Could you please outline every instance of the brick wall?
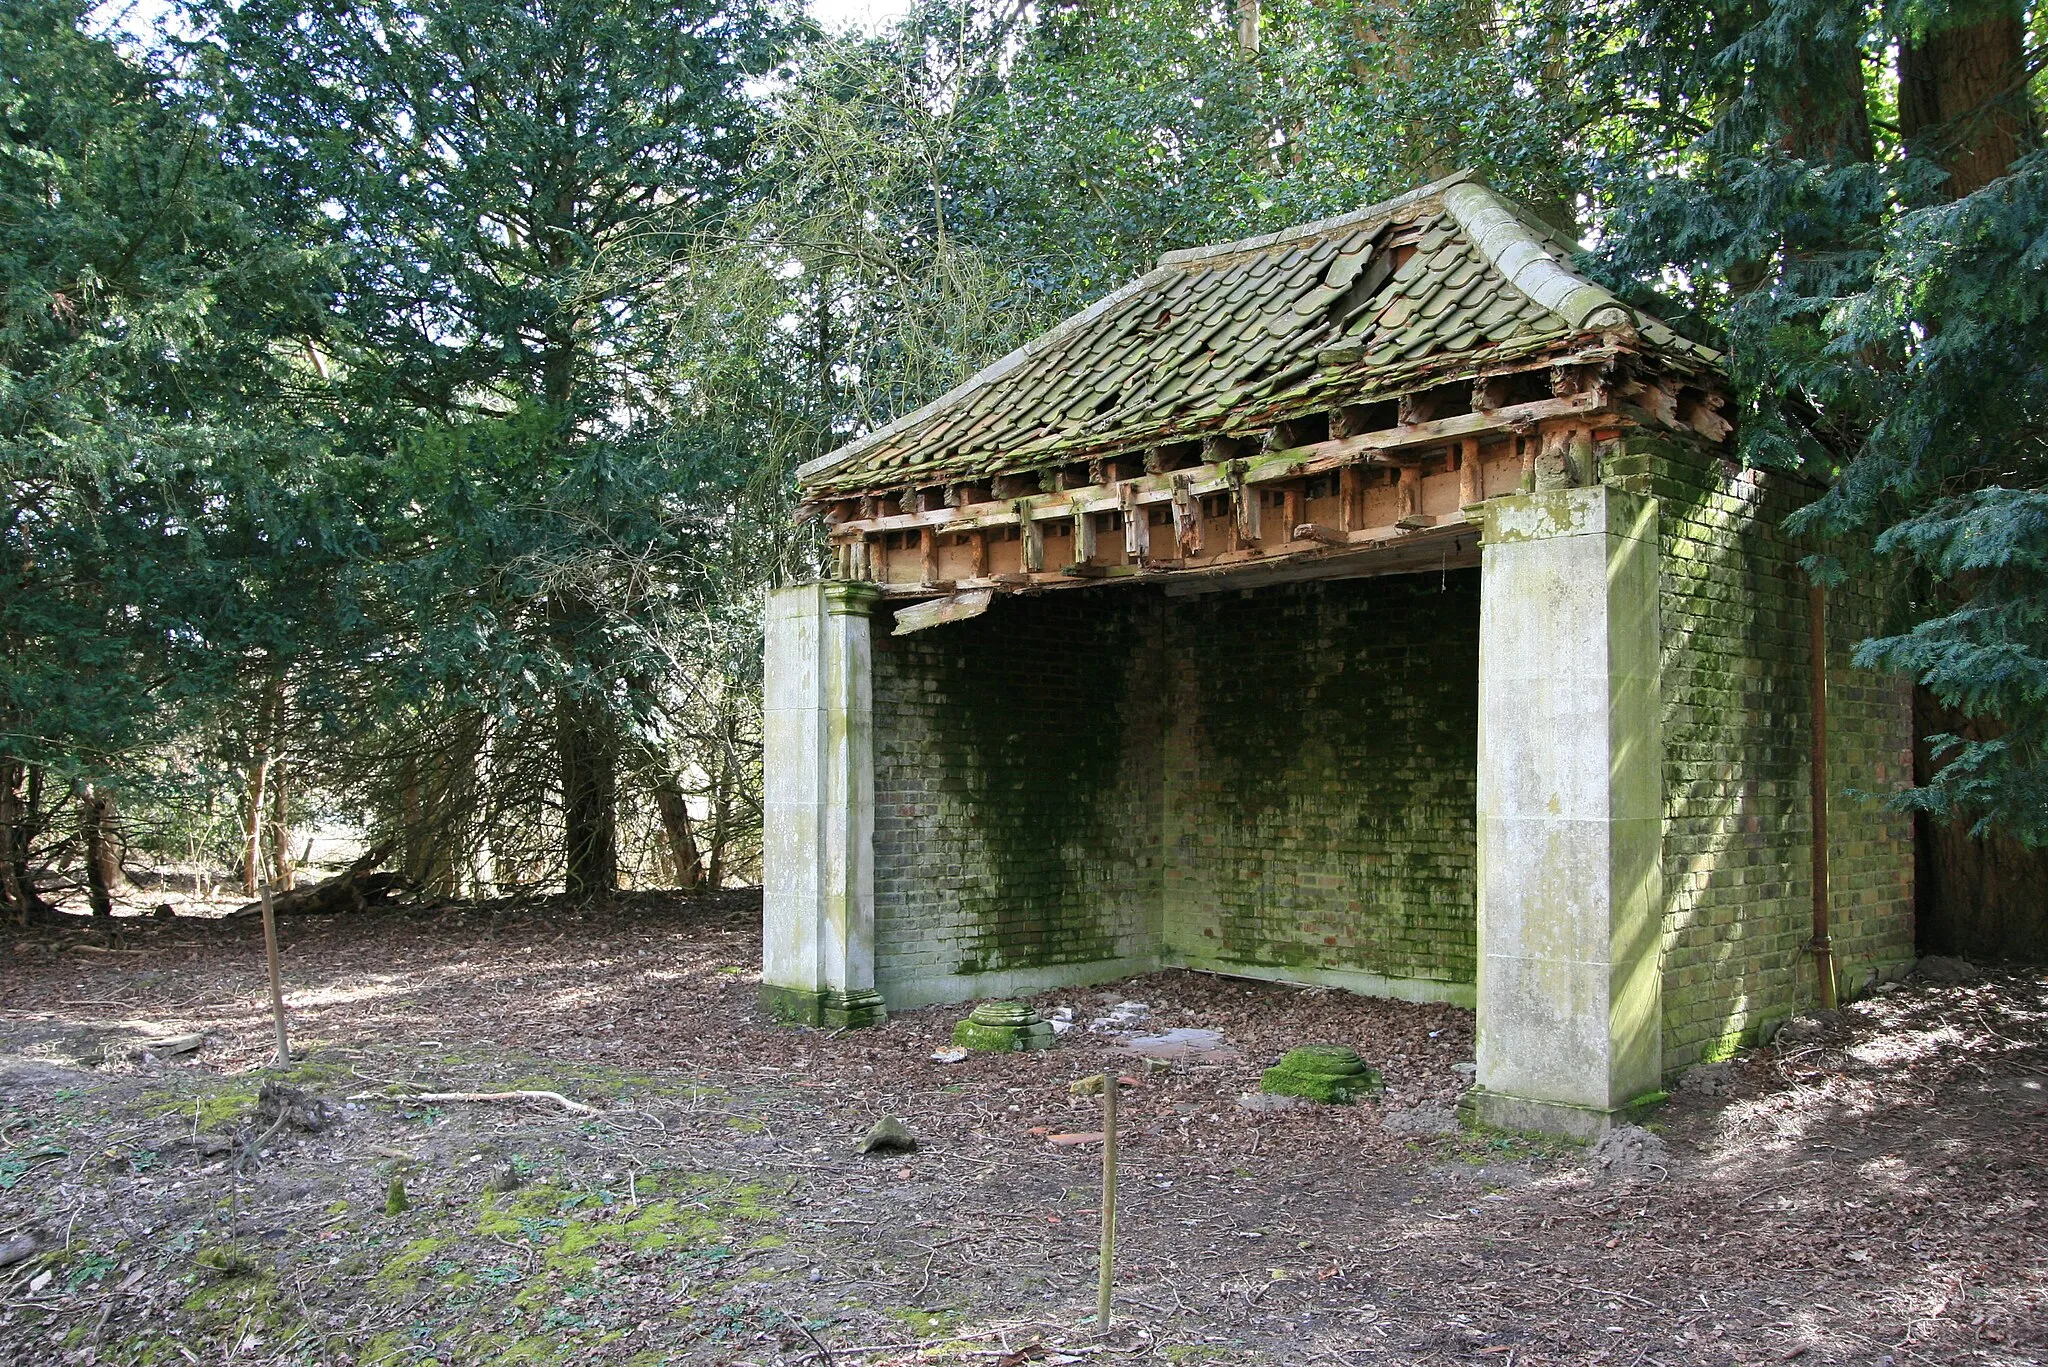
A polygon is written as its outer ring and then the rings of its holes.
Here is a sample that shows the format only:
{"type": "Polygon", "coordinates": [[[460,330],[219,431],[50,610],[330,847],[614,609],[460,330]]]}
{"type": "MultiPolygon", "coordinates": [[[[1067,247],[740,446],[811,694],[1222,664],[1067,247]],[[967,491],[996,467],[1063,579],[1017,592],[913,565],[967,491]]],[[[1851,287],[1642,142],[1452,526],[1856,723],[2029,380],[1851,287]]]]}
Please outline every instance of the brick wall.
{"type": "MultiPolygon", "coordinates": [[[[1638,437],[1605,464],[1608,478],[1658,498],[1662,562],[1660,590],[1665,786],[1664,1066],[1669,1072],[1730,1051],[1761,1024],[1806,1005],[1813,998],[1810,861],[1808,607],[1799,547],[1781,530],[1782,520],[1815,492],[1790,476],[1740,470],[1695,447],[1638,437]]],[[[1911,822],[1849,792],[1888,792],[1910,777],[1910,694],[1895,681],[1850,667],[1847,649],[1873,627],[1878,604],[1870,593],[1837,592],[1830,601],[1830,858],[1835,951],[1852,986],[1912,955],[1911,822]]]]}
{"type": "MultiPolygon", "coordinates": [[[[875,659],[877,977],[896,1003],[992,995],[1178,963],[1466,1001],[1472,980],[1478,572],[1456,571],[1167,599],[1149,590],[1087,589],[999,601],[984,618],[892,639],[879,618],[875,659]]],[[[1672,1071],[1717,1054],[1811,999],[1806,588],[1781,520],[1813,491],[1788,477],[1732,470],[1710,452],[1634,437],[1607,461],[1608,477],[1660,500],[1665,772],[1664,1066],[1672,1071]]],[[[1877,625],[1871,594],[1836,593],[1830,620],[1831,871],[1837,957],[1851,986],[1912,956],[1911,823],[1851,794],[1895,789],[1909,778],[1909,694],[1894,681],[1849,667],[1848,648],[1877,625]]]]}
{"type": "Polygon", "coordinates": [[[1166,622],[1174,710],[1169,723],[1165,934],[1168,955],[1180,963],[1343,982],[1355,974],[1361,987],[1469,1001],[1475,958],[1475,812],[1479,571],[1460,571],[1278,587],[1174,601],[1166,622]]]}
{"type": "Polygon", "coordinates": [[[893,1004],[1003,993],[1092,975],[1079,965],[1151,966],[1157,948],[1160,694],[1155,599],[1138,593],[1081,591],[999,601],[981,618],[900,637],[890,636],[887,612],[876,620],[874,660],[876,927],[878,985],[893,1004]],[[956,980],[965,974],[984,979],[966,992],[956,980]]]}
{"type": "Polygon", "coordinates": [[[1181,963],[1469,1002],[1473,955],[1477,574],[1474,570],[1171,599],[1149,591],[1087,590],[1000,601],[982,618],[895,639],[878,619],[875,656],[877,980],[896,1004],[1000,993],[1181,963]]]}

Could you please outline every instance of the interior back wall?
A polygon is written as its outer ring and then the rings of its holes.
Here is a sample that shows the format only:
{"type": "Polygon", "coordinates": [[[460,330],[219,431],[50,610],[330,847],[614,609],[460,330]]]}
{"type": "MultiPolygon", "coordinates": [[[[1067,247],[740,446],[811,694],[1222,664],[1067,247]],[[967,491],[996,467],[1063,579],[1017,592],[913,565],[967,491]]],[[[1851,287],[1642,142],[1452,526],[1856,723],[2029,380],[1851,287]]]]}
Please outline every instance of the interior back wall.
{"type": "Polygon", "coordinates": [[[1403,996],[1469,1002],[1473,978],[1478,572],[1469,570],[1168,598],[1151,591],[1084,590],[1000,601],[981,618],[894,638],[878,619],[875,655],[877,983],[895,1007],[1114,978],[1166,962],[1336,984],[1403,996]]]}
{"type": "Polygon", "coordinates": [[[1351,986],[1387,994],[1469,1002],[1475,967],[1477,713],[1479,572],[1450,572],[1322,582],[1169,601],[1165,657],[1172,671],[1166,804],[1165,953],[1171,962],[1351,986]]]}

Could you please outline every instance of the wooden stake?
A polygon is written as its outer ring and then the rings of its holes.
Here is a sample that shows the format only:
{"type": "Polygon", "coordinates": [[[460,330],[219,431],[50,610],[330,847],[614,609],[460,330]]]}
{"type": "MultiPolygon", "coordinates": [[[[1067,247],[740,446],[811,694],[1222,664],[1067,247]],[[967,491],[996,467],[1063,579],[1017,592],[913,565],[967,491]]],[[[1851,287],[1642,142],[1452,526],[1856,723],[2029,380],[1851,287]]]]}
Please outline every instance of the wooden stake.
{"type": "Polygon", "coordinates": [[[1409,517],[1422,514],[1422,477],[1419,465],[1409,464],[1400,467],[1397,488],[1399,517],[1409,517]]]}
{"type": "Polygon", "coordinates": [[[1112,1068],[1103,1075],[1104,1120],[1103,1185],[1101,1216],[1100,1269],[1096,1323],[1096,1334],[1106,1334],[1110,1325],[1113,1290],[1113,1264],[1116,1228],[1116,1178],[1118,1097],[1119,1085],[1118,1075],[1112,1068]]]}
{"type": "Polygon", "coordinates": [[[1126,560],[1130,563],[1137,564],[1145,563],[1150,557],[1149,510],[1137,500],[1137,486],[1134,481],[1118,485],[1118,497],[1124,527],[1126,560]]]}
{"type": "Polygon", "coordinates": [[[1176,475],[1172,482],[1172,510],[1180,559],[1186,559],[1200,554],[1203,546],[1201,510],[1192,493],[1190,480],[1186,476],[1176,475]]]}
{"type": "Polygon", "coordinates": [[[1233,519],[1234,541],[1232,549],[1239,550],[1255,548],[1260,538],[1260,509],[1262,493],[1259,489],[1247,487],[1245,477],[1248,467],[1244,461],[1233,461],[1226,468],[1233,519]]]}
{"type": "Polygon", "coordinates": [[[286,1067],[291,1061],[286,1024],[285,1009],[282,995],[277,932],[271,885],[267,879],[259,883],[271,1000],[276,1036],[276,1066],[286,1067]]]}
{"type": "Polygon", "coordinates": [[[1026,574],[1044,570],[1044,545],[1042,529],[1032,515],[1031,503],[1021,500],[1014,505],[1019,520],[1020,532],[1020,566],[1026,574]]]}

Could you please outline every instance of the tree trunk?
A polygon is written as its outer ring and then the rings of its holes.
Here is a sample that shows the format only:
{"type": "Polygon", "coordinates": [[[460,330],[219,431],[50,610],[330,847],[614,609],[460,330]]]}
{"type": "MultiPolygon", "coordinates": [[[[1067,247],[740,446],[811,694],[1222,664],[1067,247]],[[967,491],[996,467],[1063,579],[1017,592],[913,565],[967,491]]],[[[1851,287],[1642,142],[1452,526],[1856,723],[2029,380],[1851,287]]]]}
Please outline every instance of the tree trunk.
{"type": "Polygon", "coordinates": [[[400,761],[400,817],[401,871],[408,880],[417,884],[423,881],[425,860],[424,843],[421,836],[425,824],[418,755],[409,751],[400,761]]]}
{"type": "MultiPolygon", "coordinates": [[[[1900,129],[1912,151],[1935,162],[1950,174],[1942,192],[1956,199],[1974,192],[2002,176],[2013,161],[2037,145],[2038,127],[2026,90],[2025,37],[2018,5],[1999,0],[1989,17],[1902,37],[1899,54],[1900,129]]],[[[1978,957],[2048,958],[2048,850],[2031,850],[2007,836],[1972,837],[1968,817],[1947,821],[1925,813],[1916,816],[1916,896],[1921,950],[1978,957]]],[[[1938,767],[1926,738],[1940,733],[1987,739],[2002,730],[1994,720],[1966,717],[1943,706],[1927,689],[1914,688],[1915,783],[1927,784],[1938,767]]]]}
{"type": "MultiPolygon", "coordinates": [[[[1924,813],[1916,817],[1916,897],[1920,950],[1976,958],[2008,958],[2039,962],[2048,958],[2048,849],[2030,849],[2008,836],[1972,837],[1969,819],[1943,820],[1924,813]]],[[[1915,687],[1915,784],[1929,783],[1938,766],[1926,737],[1940,733],[1979,739],[1994,739],[2001,729],[1995,723],[1970,718],[1946,708],[1927,689],[1915,687]]]]}
{"type": "Polygon", "coordinates": [[[274,691],[270,727],[273,753],[269,785],[271,790],[269,827],[270,859],[274,888],[289,890],[294,886],[293,861],[290,848],[290,778],[285,756],[288,710],[286,694],[281,680],[274,691]]]}
{"type": "Polygon", "coordinates": [[[46,826],[42,800],[45,777],[43,765],[27,765],[26,801],[22,811],[17,832],[18,838],[14,854],[17,877],[20,886],[27,893],[32,906],[44,906],[36,891],[30,864],[34,842],[43,832],[46,826]]]}
{"type": "Polygon", "coordinates": [[[616,777],[616,751],[607,714],[602,705],[564,691],[557,697],[557,740],[562,794],[566,892],[577,897],[601,896],[617,888],[616,777]]]}
{"type": "Polygon", "coordinates": [[[672,780],[662,777],[652,788],[669,848],[677,885],[685,889],[695,889],[703,879],[702,860],[684,795],[672,780]]]}
{"type": "Polygon", "coordinates": [[[1786,58],[1772,76],[1784,102],[1776,111],[1779,128],[1776,144],[1787,154],[1808,162],[1839,166],[1872,160],[1875,151],[1869,118],[1868,97],[1860,35],[1843,30],[1825,42],[1818,34],[1786,58]]]}
{"type": "Polygon", "coordinates": [[[726,759],[722,755],[714,782],[711,814],[713,819],[708,869],[705,881],[712,890],[723,888],[725,878],[726,851],[730,838],[729,824],[730,802],[726,759]]]}
{"type": "Polygon", "coordinates": [[[271,748],[279,682],[274,678],[266,684],[258,707],[255,755],[251,767],[244,818],[243,878],[245,895],[255,896],[263,873],[262,862],[265,803],[271,757],[271,748]]]}
{"type": "Polygon", "coordinates": [[[84,790],[81,801],[81,822],[83,829],[88,892],[92,915],[97,921],[110,921],[113,913],[111,894],[120,876],[110,831],[112,800],[102,789],[88,783],[84,790]]]}
{"type": "Polygon", "coordinates": [[[32,887],[26,880],[25,860],[17,857],[17,851],[25,847],[27,836],[20,791],[24,768],[12,758],[0,758],[0,908],[12,913],[18,925],[26,925],[32,913],[35,900],[32,887]]]}
{"type": "Polygon", "coordinates": [[[1944,192],[1959,199],[1994,181],[2037,140],[2036,122],[2028,100],[2024,28],[2020,5],[2003,0],[1979,12],[1999,11],[1974,23],[1956,24],[1901,38],[1899,58],[1899,106],[1901,130],[1911,150],[1935,162],[1950,174],[1944,192]]]}
{"type": "Polygon", "coordinates": [[[295,867],[290,845],[291,836],[289,771],[280,758],[275,763],[271,781],[272,807],[270,827],[271,861],[277,888],[288,891],[295,887],[295,867]]]}

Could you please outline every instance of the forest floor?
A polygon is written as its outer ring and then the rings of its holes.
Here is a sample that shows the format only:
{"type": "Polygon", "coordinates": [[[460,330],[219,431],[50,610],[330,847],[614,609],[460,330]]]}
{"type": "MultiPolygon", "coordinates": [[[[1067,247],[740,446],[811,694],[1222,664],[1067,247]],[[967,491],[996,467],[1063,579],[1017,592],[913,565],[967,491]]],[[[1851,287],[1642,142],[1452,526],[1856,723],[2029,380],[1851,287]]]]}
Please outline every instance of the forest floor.
{"type": "Polygon", "coordinates": [[[1691,1073],[1656,1121],[1670,1154],[1627,1180],[1600,1172],[1583,1149],[1443,1128],[1472,1048],[1469,1012],[1174,972],[1037,998],[1079,1018],[1051,1052],[939,1061],[961,1007],[905,1012],[878,1030],[833,1034],[772,1026],[757,1016],[758,896],[634,897],[600,909],[475,907],[286,921],[283,952],[296,1062],[273,1069],[260,930],[252,921],[122,918],[113,941],[43,929],[0,940],[0,1363],[711,1363],[831,1367],[1102,1362],[1428,1364],[2039,1363],[2048,1359],[2048,974],[2007,967],[1958,984],[1900,984],[1724,1064],[1691,1073]],[[1283,1113],[1238,1108],[1281,1049],[1304,1041],[1353,1044],[1387,1079],[1380,1101],[1283,1113]],[[1115,1326],[1094,1335],[1099,1145],[1060,1140],[1099,1129],[1098,1104],[1068,1086],[1108,1064],[1136,1079],[1126,1095],[1115,1326]],[[1148,1065],[1084,1023],[1129,1000],[1148,1005],[1142,1030],[1216,1029],[1231,1051],[1148,1065]],[[855,1141],[882,1114],[902,1116],[921,1142],[914,1155],[860,1156],[855,1141]],[[592,1113],[548,1102],[423,1101],[420,1092],[556,1091],[592,1113]],[[284,1114],[258,1098],[265,1081],[291,1087],[284,1114]]]}

